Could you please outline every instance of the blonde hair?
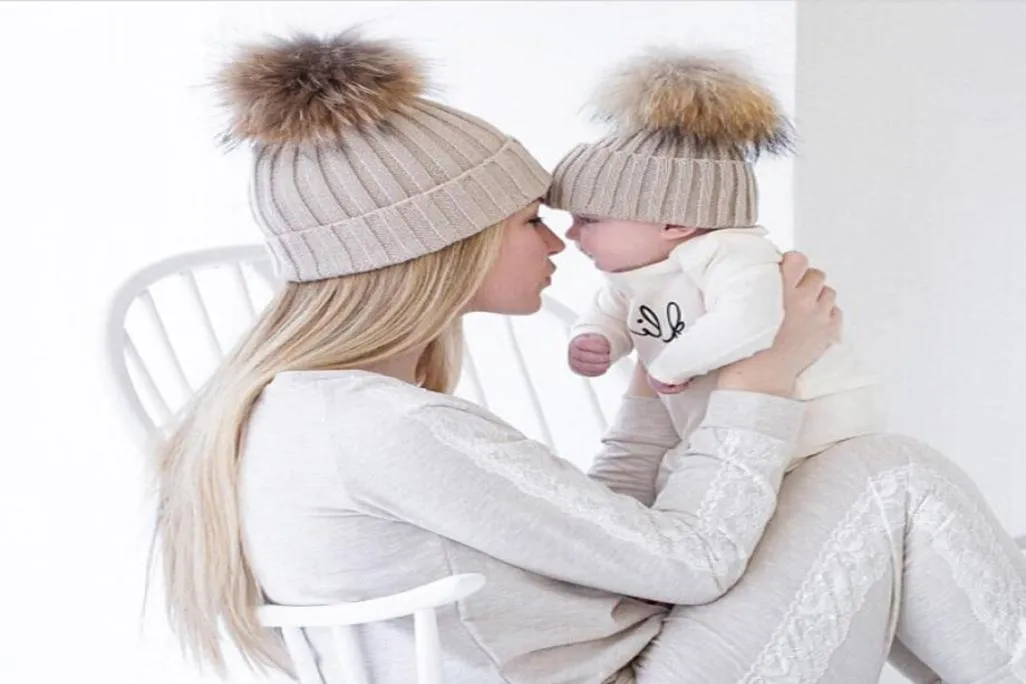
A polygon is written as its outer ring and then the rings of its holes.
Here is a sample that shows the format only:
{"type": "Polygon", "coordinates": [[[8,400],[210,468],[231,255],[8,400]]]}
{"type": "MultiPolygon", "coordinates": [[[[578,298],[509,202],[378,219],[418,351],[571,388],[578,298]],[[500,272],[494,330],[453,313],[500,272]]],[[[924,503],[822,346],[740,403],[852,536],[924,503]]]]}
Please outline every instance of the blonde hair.
{"type": "Polygon", "coordinates": [[[459,379],[462,339],[460,316],[498,256],[502,232],[499,224],[432,254],[375,271],[314,282],[286,284],[257,320],[254,327],[182,414],[173,431],[156,449],[156,483],[158,502],[155,548],[161,556],[169,623],[187,653],[225,675],[225,653],[220,636],[223,628],[251,667],[290,670],[279,641],[256,621],[255,609],[262,595],[245,555],[238,494],[241,448],[252,407],[264,388],[279,371],[358,368],[426,345],[416,370],[418,384],[430,390],[451,393],[459,379]]]}

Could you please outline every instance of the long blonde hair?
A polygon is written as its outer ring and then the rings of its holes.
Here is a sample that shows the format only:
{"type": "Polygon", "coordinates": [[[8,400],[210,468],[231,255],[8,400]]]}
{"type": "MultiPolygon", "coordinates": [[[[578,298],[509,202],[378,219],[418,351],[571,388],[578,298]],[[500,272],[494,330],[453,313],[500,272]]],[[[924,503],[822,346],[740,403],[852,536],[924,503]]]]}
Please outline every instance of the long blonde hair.
{"type": "Polygon", "coordinates": [[[439,392],[452,392],[459,378],[462,338],[460,315],[498,257],[502,231],[499,224],[437,252],[379,270],[315,282],[286,284],[257,320],[250,332],[183,412],[172,432],[156,449],[157,520],[154,549],[160,552],[169,622],[186,652],[225,675],[225,652],[220,638],[223,628],[251,667],[290,670],[278,640],[256,622],[255,607],[261,600],[261,592],[245,556],[238,490],[242,443],[251,411],[262,390],[279,371],[357,368],[427,345],[416,367],[420,386],[439,392]]]}

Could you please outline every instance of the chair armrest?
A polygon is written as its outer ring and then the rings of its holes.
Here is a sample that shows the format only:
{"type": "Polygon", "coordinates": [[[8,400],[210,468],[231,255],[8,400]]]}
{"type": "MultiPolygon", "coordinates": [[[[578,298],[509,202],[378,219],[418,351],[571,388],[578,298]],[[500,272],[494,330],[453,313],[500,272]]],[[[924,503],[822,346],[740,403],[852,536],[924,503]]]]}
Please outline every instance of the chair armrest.
{"type": "Polygon", "coordinates": [[[415,614],[419,611],[453,603],[475,593],[484,586],[486,580],[482,574],[471,573],[451,576],[393,595],[360,602],[313,606],[298,606],[264,605],[258,607],[257,612],[259,623],[266,627],[323,627],[353,625],[392,619],[398,617],[415,614]]]}

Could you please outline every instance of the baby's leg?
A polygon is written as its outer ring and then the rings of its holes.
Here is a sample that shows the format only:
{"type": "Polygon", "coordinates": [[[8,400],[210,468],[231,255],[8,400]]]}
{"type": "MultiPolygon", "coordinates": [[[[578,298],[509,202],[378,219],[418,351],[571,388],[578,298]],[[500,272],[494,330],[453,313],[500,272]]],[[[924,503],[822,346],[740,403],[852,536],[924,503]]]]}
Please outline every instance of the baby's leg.
{"type": "Polygon", "coordinates": [[[702,683],[751,684],[758,682],[865,684],[876,682],[896,636],[902,643],[895,649],[916,668],[918,681],[983,684],[1026,682],[1026,560],[992,515],[971,481],[954,465],[918,442],[897,436],[885,435],[849,440],[808,461],[784,478],[777,511],[740,582],[721,599],[703,606],[676,606],[667,618],[661,633],[636,664],[638,684],[702,683]]]}
{"type": "Polygon", "coordinates": [[[884,433],[886,426],[883,397],[879,387],[874,385],[828,395],[806,400],[806,412],[796,450],[796,456],[789,469],[792,469],[806,458],[818,454],[847,439],[884,433]]]}
{"type": "MultiPolygon", "coordinates": [[[[711,392],[716,389],[717,379],[715,372],[693,379],[681,393],[660,395],[660,399],[665,407],[676,431],[681,440],[686,442],[691,433],[698,428],[705,416],[711,392]]],[[[668,478],[669,474],[663,461],[660,465],[656,482],[656,493],[660,493],[668,478]]]]}

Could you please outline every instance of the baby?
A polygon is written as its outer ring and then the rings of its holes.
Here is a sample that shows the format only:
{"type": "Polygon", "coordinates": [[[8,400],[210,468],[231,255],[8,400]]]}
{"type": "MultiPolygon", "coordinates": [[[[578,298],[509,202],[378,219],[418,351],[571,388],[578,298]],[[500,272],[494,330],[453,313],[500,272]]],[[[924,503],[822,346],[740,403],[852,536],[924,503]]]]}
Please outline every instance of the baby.
{"type": "MultiPolygon", "coordinates": [[[[700,424],[719,368],[770,347],[783,318],[780,252],[756,219],[757,190],[753,164],[761,153],[784,153],[792,148],[791,126],[772,94],[737,65],[723,58],[655,53],[630,61],[611,76],[597,94],[596,109],[602,118],[615,124],[612,134],[593,143],[575,146],[557,166],[547,203],[574,215],[569,235],[608,280],[572,330],[569,354],[571,369],[584,376],[602,375],[616,360],[636,350],[683,440],[700,424]]],[[[884,421],[876,379],[863,370],[849,348],[838,341],[797,379],[795,397],[807,402],[806,417],[792,466],[842,440],[883,430],[884,421]]]]}

